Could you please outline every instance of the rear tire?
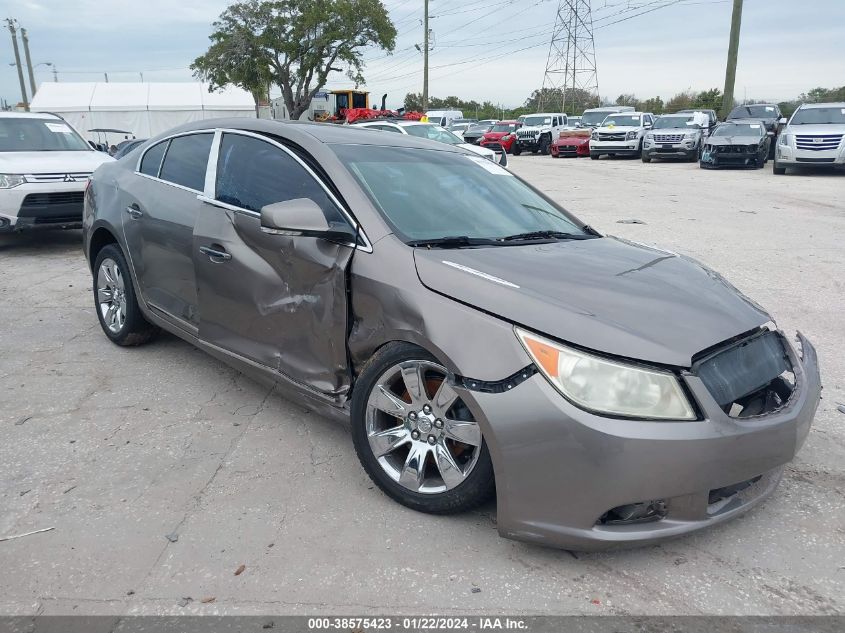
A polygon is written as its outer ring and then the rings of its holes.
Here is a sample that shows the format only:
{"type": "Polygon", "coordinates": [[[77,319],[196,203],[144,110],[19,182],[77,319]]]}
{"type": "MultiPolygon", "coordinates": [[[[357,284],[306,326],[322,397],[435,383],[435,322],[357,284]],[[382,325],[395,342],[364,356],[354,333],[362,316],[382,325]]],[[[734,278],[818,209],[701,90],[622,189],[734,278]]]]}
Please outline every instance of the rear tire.
{"type": "Polygon", "coordinates": [[[103,331],[112,342],[121,346],[138,346],[150,341],[158,334],[160,328],[149,323],[144,317],[140,309],[128,265],[122,252],[116,244],[110,244],[100,250],[94,264],[93,293],[96,313],[103,331]]]}
{"type": "Polygon", "coordinates": [[[410,343],[394,342],[380,349],[363,367],[354,389],[351,410],[352,438],[360,463],[375,484],[386,494],[401,504],[418,511],[435,514],[448,514],[467,511],[489,499],[495,491],[494,474],[489,452],[479,428],[466,407],[447,382],[447,372],[430,353],[410,343]],[[467,442],[454,441],[455,433],[467,442]]]}

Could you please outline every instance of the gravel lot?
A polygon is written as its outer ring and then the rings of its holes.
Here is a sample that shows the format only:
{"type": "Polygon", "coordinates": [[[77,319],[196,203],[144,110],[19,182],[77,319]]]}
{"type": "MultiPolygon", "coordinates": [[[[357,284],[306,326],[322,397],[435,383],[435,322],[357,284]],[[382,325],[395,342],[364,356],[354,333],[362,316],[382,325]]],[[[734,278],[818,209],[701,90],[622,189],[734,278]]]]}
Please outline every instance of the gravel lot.
{"type": "Polygon", "coordinates": [[[784,329],[801,329],[816,345],[822,362],[824,397],[808,440],[772,500],[730,524],[657,546],[622,552],[577,555],[500,539],[495,529],[495,505],[459,517],[429,517],[398,506],[373,487],[358,464],[346,428],[303,410],[172,336],[138,349],[118,349],[102,335],[94,313],[79,232],[0,237],[0,537],[53,527],[51,531],[0,543],[0,614],[313,613],[740,614],[828,614],[845,612],[845,415],[837,410],[845,391],[845,173],[773,177],[770,164],[762,171],[702,171],[695,165],[616,160],[555,159],[530,155],[512,159],[510,167],[602,231],[696,256],[769,309],[784,329]]]}

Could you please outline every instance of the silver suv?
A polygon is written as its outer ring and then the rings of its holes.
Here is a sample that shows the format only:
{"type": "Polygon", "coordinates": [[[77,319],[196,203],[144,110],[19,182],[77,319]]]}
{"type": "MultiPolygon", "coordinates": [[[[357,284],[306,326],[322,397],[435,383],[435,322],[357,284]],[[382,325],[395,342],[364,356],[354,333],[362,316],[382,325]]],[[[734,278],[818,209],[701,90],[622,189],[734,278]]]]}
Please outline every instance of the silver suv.
{"type": "Polygon", "coordinates": [[[803,104],[793,114],[787,125],[778,137],[773,172],[777,175],[785,174],[787,167],[812,166],[841,167],[845,166],[845,102],[835,103],[803,104]]]}
{"type": "Polygon", "coordinates": [[[708,123],[708,117],[706,113],[692,113],[662,115],[656,119],[651,130],[645,134],[643,143],[642,162],[649,163],[652,159],[679,158],[692,162],[698,161],[708,123]]]}

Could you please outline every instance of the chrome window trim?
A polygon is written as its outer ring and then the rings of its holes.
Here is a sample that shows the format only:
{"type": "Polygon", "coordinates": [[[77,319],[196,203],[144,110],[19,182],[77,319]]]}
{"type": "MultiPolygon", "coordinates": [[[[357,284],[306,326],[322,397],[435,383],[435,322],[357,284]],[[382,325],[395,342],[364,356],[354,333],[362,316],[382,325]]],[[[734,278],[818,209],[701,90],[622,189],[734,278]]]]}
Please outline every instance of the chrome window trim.
{"type": "Polygon", "coordinates": [[[251,131],[226,128],[214,128],[215,135],[209,160],[211,166],[211,155],[215,155],[214,171],[210,188],[209,185],[209,173],[206,174],[206,191],[196,197],[205,203],[260,218],[260,213],[218,201],[216,195],[217,160],[219,159],[219,146],[222,141],[223,134],[231,134],[252,137],[269,144],[281,150],[292,158],[296,162],[315,180],[332,202],[346,219],[352,228],[358,232],[358,236],[364,244],[345,243],[344,245],[369,253],[373,252],[372,245],[363,228],[352,214],[337,198],[331,190],[315,172],[303,160],[287,147],[265,135],[251,131]]]}

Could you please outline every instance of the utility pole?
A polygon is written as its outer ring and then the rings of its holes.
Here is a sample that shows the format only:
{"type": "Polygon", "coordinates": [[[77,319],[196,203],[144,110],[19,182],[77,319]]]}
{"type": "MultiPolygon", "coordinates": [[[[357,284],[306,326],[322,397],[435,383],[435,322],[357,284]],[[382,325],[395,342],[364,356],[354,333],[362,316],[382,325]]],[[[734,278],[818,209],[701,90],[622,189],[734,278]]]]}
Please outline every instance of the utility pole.
{"type": "Polygon", "coordinates": [[[735,81],[741,22],[743,4],[743,0],[734,0],[733,7],[727,63],[724,90],[723,94],[722,117],[727,116],[733,106],[735,81]]]}
{"type": "Polygon", "coordinates": [[[6,19],[6,20],[12,39],[15,61],[17,68],[22,98],[22,102],[26,111],[28,111],[29,107],[23,73],[17,40],[15,21],[14,19],[6,19]]]}
{"type": "Polygon", "coordinates": [[[423,113],[427,112],[429,93],[428,89],[429,69],[429,0],[424,0],[424,67],[423,90],[422,102],[423,108],[423,113]]]}
{"type": "Polygon", "coordinates": [[[58,82],[57,70],[55,65],[54,63],[52,67],[53,69],[52,73],[53,71],[54,82],[58,82]]]}
{"type": "Polygon", "coordinates": [[[108,73],[104,72],[104,74],[105,82],[107,83],[109,82],[108,73]]]}
{"type": "Polygon", "coordinates": [[[36,86],[34,77],[34,73],[30,55],[27,32],[25,28],[21,28],[21,36],[23,44],[24,54],[28,72],[28,76],[30,85],[31,95],[34,98],[36,90],[36,86]]]}

